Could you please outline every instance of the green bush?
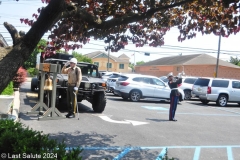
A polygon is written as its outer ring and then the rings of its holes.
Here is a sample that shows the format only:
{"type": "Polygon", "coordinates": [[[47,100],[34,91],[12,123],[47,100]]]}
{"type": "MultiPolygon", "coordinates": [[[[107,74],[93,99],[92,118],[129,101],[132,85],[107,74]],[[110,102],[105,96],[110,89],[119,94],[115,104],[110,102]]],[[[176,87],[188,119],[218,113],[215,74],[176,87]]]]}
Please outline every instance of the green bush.
{"type": "Polygon", "coordinates": [[[30,129],[19,122],[14,122],[11,120],[0,120],[0,149],[1,153],[8,153],[8,155],[19,155],[22,157],[16,159],[26,159],[27,156],[32,156],[30,155],[36,156],[38,156],[33,158],[35,159],[47,159],[56,160],[80,160],[82,159],[79,155],[82,151],[79,147],[70,151],[71,152],[66,152],[65,147],[66,149],[66,144],[63,142],[59,143],[54,139],[50,139],[48,135],[45,135],[41,132],[30,129]],[[47,155],[51,157],[46,157],[47,155]]]}
{"type": "Polygon", "coordinates": [[[1,94],[2,95],[13,95],[13,91],[14,93],[13,88],[13,82],[11,81],[8,85],[3,91],[1,94]]]}
{"type": "Polygon", "coordinates": [[[32,77],[37,75],[38,73],[38,69],[36,68],[30,68],[28,69],[27,70],[27,71],[30,75],[32,77]]]}

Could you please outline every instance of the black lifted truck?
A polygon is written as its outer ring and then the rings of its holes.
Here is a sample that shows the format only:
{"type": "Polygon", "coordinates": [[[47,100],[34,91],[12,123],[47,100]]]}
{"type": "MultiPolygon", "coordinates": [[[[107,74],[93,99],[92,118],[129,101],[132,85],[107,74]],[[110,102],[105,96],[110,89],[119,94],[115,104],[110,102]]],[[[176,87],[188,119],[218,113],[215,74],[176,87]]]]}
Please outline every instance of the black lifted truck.
{"type": "MultiPolygon", "coordinates": [[[[90,63],[83,62],[79,62],[78,61],[77,66],[81,68],[82,76],[82,80],[79,88],[77,97],[77,101],[80,102],[83,100],[86,100],[92,104],[92,109],[93,107],[94,112],[101,113],[104,111],[106,104],[105,89],[106,91],[106,84],[101,78],[101,76],[98,71],[98,66],[90,63]]],[[[64,100],[66,100],[66,95],[68,76],[65,74],[57,74],[57,79],[56,100],[56,108],[59,108],[59,104],[64,100]]],[[[53,56],[55,57],[53,58],[48,58],[43,61],[43,63],[60,64],[62,68],[67,61],[72,58],[72,55],[64,55],[56,53],[58,54],[53,56]],[[58,58],[62,58],[63,59],[58,59],[58,58]]],[[[32,78],[31,85],[31,90],[33,91],[38,88],[39,88],[41,78],[39,73],[37,77],[32,78]]],[[[49,77],[52,77],[51,73],[49,77]]],[[[44,98],[44,99],[46,103],[46,98],[44,98]]],[[[46,97],[46,92],[45,95],[46,97]]]]}

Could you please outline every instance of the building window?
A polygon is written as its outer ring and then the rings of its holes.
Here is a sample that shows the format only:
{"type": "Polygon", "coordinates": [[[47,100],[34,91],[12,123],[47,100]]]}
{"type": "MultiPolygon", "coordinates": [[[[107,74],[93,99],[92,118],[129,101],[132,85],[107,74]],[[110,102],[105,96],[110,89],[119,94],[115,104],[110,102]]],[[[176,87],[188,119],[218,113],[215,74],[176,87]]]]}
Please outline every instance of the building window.
{"type": "Polygon", "coordinates": [[[107,63],[107,68],[112,68],[112,63],[107,63]]]}
{"type": "Polygon", "coordinates": [[[119,69],[124,69],[124,64],[119,64],[119,69]]]}
{"type": "Polygon", "coordinates": [[[177,67],[177,71],[180,71],[180,67],[177,67]]]}
{"type": "Polygon", "coordinates": [[[95,65],[99,66],[99,62],[94,62],[95,65]]]}

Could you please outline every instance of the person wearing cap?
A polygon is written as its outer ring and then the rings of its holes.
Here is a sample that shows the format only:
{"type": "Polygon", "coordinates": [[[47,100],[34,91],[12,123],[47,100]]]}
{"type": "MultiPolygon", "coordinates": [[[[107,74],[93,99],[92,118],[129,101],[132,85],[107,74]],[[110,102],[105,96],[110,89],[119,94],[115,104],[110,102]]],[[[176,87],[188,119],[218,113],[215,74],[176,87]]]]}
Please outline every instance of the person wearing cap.
{"type": "Polygon", "coordinates": [[[178,85],[182,83],[182,75],[183,74],[179,73],[177,78],[174,78],[172,72],[168,74],[168,77],[167,75],[169,81],[168,84],[171,89],[170,98],[170,102],[169,117],[169,121],[178,121],[175,118],[175,114],[177,107],[178,102],[180,94],[178,90],[178,85]]]}
{"type": "Polygon", "coordinates": [[[69,60],[71,61],[66,62],[63,68],[62,69],[62,74],[68,74],[67,93],[67,99],[68,113],[66,116],[66,118],[73,118],[75,117],[77,101],[75,97],[74,91],[77,95],[78,89],[79,87],[82,79],[82,75],[81,70],[80,68],[76,66],[77,62],[77,59],[75,58],[73,58],[69,60]],[[67,67],[68,66],[70,67],[67,67]]]}

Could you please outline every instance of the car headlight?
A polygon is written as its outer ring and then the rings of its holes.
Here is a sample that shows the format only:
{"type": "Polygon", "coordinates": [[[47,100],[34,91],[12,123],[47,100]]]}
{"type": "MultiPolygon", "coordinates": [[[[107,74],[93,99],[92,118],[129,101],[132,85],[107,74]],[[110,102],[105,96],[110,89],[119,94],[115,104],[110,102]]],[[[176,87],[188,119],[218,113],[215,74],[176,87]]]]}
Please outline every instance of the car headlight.
{"type": "Polygon", "coordinates": [[[89,89],[90,87],[90,83],[85,83],[84,86],[85,89],[89,89]]]}

